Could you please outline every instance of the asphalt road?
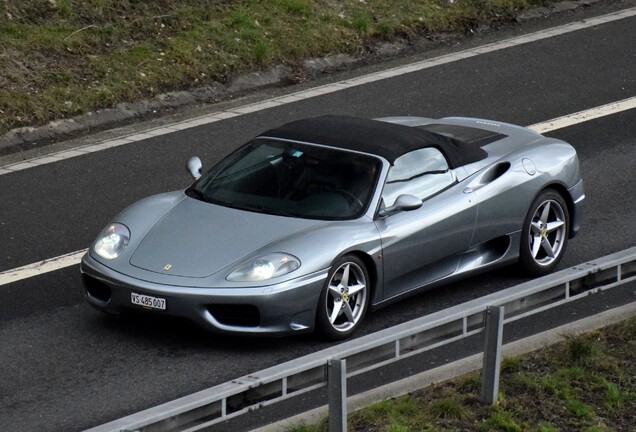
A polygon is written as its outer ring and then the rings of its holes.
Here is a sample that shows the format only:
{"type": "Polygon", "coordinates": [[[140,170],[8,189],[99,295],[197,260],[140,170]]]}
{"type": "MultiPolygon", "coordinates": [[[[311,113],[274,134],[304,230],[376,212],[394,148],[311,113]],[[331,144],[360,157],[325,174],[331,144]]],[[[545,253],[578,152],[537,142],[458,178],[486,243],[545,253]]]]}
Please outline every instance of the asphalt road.
{"type": "MultiPolygon", "coordinates": [[[[183,167],[187,157],[197,153],[208,166],[260,131],[296,118],[332,113],[369,117],[396,115],[422,115],[432,117],[451,115],[476,116],[527,125],[636,95],[636,17],[618,21],[302,101],[101,152],[0,176],[0,272],[87,247],[108,219],[139,198],[162,191],[183,188],[191,182],[183,167]]],[[[80,430],[329,346],[310,335],[279,339],[248,339],[210,335],[186,323],[151,319],[115,319],[96,312],[83,302],[78,271],[77,266],[0,287],[0,430],[37,431],[80,430]]],[[[587,193],[587,205],[582,232],[569,245],[562,268],[636,245],[635,203],[636,111],[631,110],[549,133],[572,143],[579,152],[587,193]]],[[[373,332],[521,282],[513,267],[430,292],[369,315],[360,334],[373,332]]],[[[515,27],[499,37],[524,31],[515,27]]],[[[349,72],[331,78],[335,80],[360,72],[349,72]]]]}

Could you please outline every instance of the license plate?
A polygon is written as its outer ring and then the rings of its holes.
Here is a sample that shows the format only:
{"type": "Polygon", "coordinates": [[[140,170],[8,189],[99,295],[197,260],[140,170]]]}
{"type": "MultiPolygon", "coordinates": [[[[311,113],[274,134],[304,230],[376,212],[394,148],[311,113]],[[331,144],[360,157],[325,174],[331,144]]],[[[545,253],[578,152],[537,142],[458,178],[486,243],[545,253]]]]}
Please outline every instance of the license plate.
{"type": "Polygon", "coordinates": [[[154,297],[135,293],[131,293],[131,304],[139,305],[143,307],[162,310],[166,310],[166,300],[162,298],[154,297]]]}

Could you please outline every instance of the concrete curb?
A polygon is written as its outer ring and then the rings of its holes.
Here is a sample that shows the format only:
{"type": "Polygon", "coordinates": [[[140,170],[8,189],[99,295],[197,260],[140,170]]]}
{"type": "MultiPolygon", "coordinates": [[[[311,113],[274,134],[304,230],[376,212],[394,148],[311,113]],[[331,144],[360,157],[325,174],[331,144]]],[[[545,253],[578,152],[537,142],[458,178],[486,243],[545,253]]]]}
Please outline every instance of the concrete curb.
{"type": "MultiPolygon", "coordinates": [[[[427,387],[433,384],[443,382],[481,369],[483,354],[477,354],[439,367],[348,398],[347,404],[349,412],[356,411],[376,402],[409,394],[427,387]]],[[[580,320],[507,344],[503,346],[503,357],[509,357],[525,354],[563,341],[570,336],[589,332],[624,321],[636,315],[636,301],[629,304],[580,320]]],[[[252,432],[282,432],[300,424],[317,424],[329,413],[326,405],[275,423],[252,430],[252,432]]]]}
{"type": "MultiPolygon", "coordinates": [[[[41,147],[51,144],[63,139],[88,133],[94,130],[103,130],[124,124],[128,124],[170,110],[188,107],[197,104],[211,104],[261,90],[277,86],[281,87],[298,81],[290,67],[278,65],[266,71],[257,72],[235,77],[229,84],[194,88],[188,91],[173,92],[160,95],[153,99],[119,104],[113,108],[98,110],[67,119],[54,120],[40,127],[24,127],[13,129],[0,137],[0,156],[41,147]]],[[[423,36],[421,40],[409,41],[399,39],[393,42],[380,42],[371,48],[369,52],[355,57],[347,54],[335,54],[320,58],[309,59],[304,62],[301,73],[304,79],[314,79],[319,76],[340,69],[360,66],[374,60],[379,61],[395,58],[411,50],[430,45],[423,36]]],[[[536,8],[519,15],[516,21],[523,22],[585,7],[601,2],[603,0],[583,0],[579,1],[562,1],[549,6],[536,8]]],[[[486,27],[483,31],[491,31],[486,27]]]]}

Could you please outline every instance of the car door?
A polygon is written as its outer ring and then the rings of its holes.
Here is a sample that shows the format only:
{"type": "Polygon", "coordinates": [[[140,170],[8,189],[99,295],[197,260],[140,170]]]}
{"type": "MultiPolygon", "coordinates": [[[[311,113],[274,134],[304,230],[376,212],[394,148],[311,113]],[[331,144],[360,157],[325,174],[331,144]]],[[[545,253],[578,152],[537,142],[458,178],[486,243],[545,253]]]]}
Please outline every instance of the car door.
{"type": "Polygon", "coordinates": [[[413,195],[423,200],[422,206],[418,209],[400,212],[377,218],[375,222],[382,241],[382,255],[384,279],[382,299],[385,300],[420,287],[451,274],[457,269],[460,254],[468,249],[473,232],[477,215],[477,204],[475,195],[463,193],[464,185],[458,184],[442,153],[435,148],[426,148],[411,152],[397,159],[389,171],[383,191],[382,198],[386,207],[390,207],[398,196],[404,194],[413,195]]]}

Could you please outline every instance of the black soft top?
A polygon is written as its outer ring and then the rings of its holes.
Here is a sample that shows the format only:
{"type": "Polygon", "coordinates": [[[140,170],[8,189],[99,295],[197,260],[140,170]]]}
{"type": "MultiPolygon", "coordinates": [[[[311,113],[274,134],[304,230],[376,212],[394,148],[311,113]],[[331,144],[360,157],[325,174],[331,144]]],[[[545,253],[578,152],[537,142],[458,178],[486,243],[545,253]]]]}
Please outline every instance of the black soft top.
{"type": "Polygon", "coordinates": [[[450,137],[423,129],[375,120],[343,116],[330,115],[299,120],[265,132],[261,136],[319,144],[377,155],[383,157],[393,164],[396,159],[404,154],[417,149],[428,147],[434,147],[440,150],[446,157],[451,168],[462,166],[485,158],[487,154],[482,148],[459,141],[450,137]]]}

